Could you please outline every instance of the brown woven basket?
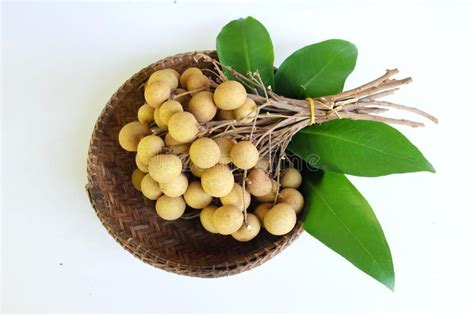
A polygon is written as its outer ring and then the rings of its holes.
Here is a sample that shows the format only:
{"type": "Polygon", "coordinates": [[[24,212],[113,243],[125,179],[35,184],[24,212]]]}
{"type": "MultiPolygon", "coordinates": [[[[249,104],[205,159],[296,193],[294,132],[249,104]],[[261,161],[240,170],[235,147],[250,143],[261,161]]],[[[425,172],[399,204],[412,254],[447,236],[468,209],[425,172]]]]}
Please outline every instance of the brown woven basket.
{"type": "MultiPolygon", "coordinates": [[[[87,189],[91,203],[101,221],[113,238],[128,251],[141,260],[155,267],[183,275],[212,278],[236,274],[253,268],[270,259],[285,248],[302,233],[301,219],[290,233],[282,237],[275,237],[262,230],[257,238],[245,243],[238,242],[231,237],[212,234],[205,231],[201,226],[198,218],[186,220],[166,221],[159,218],[154,209],[154,202],[143,197],[141,193],[133,188],[130,178],[132,172],[135,168],[134,154],[125,151],[119,146],[117,138],[120,128],[128,122],[136,120],[137,110],[144,103],[143,84],[154,71],[164,68],[173,68],[180,72],[188,67],[211,68],[210,63],[196,62],[193,57],[198,53],[185,53],[163,59],[141,70],[124,83],[108,102],[99,117],[94,129],[90,144],[87,167],[88,177],[87,189]]],[[[214,50],[206,52],[216,58],[214,50]]]]}

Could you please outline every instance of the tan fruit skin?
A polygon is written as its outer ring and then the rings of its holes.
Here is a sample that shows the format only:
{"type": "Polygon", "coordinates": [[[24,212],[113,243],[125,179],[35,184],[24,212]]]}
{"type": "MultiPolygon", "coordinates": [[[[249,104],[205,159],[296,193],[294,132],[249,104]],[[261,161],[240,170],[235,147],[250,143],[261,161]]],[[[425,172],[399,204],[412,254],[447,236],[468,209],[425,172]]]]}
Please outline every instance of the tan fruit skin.
{"type": "Polygon", "coordinates": [[[238,108],[244,104],[247,98],[247,94],[244,86],[240,83],[236,81],[230,80],[222,83],[215,89],[214,94],[214,101],[218,108],[225,110],[234,110],[238,108]]]}
{"type": "Polygon", "coordinates": [[[232,139],[225,137],[219,137],[214,139],[214,140],[217,144],[219,146],[220,152],[220,156],[219,163],[222,164],[228,164],[232,161],[231,160],[230,152],[233,146],[236,142],[234,139],[232,139]]]}
{"type": "Polygon", "coordinates": [[[175,220],[181,217],[186,209],[186,205],[182,197],[178,197],[174,198],[163,195],[157,201],[155,207],[157,213],[162,219],[167,220],[175,220]]]}
{"type": "Polygon", "coordinates": [[[280,191],[278,201],[281,202],[289,204],[295,211],[297,215],[298,214],[303,210],[304,206],[304,198],[302,194],[297,190],[293,188],[285,188],[280,191]]]}
{"type": "MultiPolygon", "coordinates": [[[[200,91],[205,90],[209,90],[210,86],[210,80],[205,75],[196,73],[196,74],[191,75],[188,79],[186,83],[187,89],[189,91],[200,89],[200,91]]],[[[197,92],[191,92],[191,95],[194,95],[199,92],[195,91],[197,92]]]]}
{"type": "Polygon", "coordinates": [[[247,179],[247,190],[254,196],[260,197],[265,195],[271,192],[272,186],[272,182],[268,175],[263,170],[258,168],[253,168],[249,173],[247,179]]]}
{"type": "Polygon", "coordinates": [[[205,230],[209,232],[214,234],[218,233],[217,231],[212,224],[212,217],[215,211],[218,207],[214,205],[209,205],[201,210],[200,215],[200,219],[201,223],[205,230]]]}
{"type": "Polygon", "coordinates": [[[184,143],[188,143],[193,141],[198,133],[199,129],[198,128],[198,122],[192,114],[188,112],[179,112],[170,117],[168,124],[168,128],[170,133],[173,138],[180,142],[184,143]]]}
{"type": "Polygon", "coordinates": [[[170,146],[169,149],[170,149],[170,153],[177,155],[187,153],[189,152],[190,144],[180,144],[178,145],[170,146]]]}
{"type": "Polygon", "coordinates": [[[118,140],[121,147],[127,151],[132,152],[136,152],[138,144],[142,137],[150,134],[150,131],[146,125],[136,121],[128,123],[122,127],[119,133],[118,140]]]}
{"type": "Polygon", "coordinates": [[[177,70],[170,68],[167,69],[172,72],[176,77],[178,80],[179,82],[180,78],[180,74],[177,70]]]}
{"type": "Polygon", "coordinates": [[[188,109],[191,113],[195,116],[199,123],[203,123],[211,121],[215,117],[217,110],[216,106],[213,100],[213,93],[209,91],[203,91],[197,93],[193,96],[189,102],[188,109]]]}
{"type": "Polygon", "coordinates": [[[199,181],[195,181],[190,183],[184,195],[184,199],[187,205],[195,209],[201,209],[207,207],[212,201],[212,197],[204,191],[200,182],[199,181]]]}
{"type": "MultiPolygon", "coordinates": [[[[174,100],[178,101],[183,107],[184,108],[187,106],[191,98],[192,97],[188,94],[185,95],[177,97],[175,97],[174,100]]],[[[179,88],[175,90],[173,94],[174,95],[176,96],[184,93],[187,92],[186,90],[182,88],[179,88]]]]}
{"type": "Polygon", "coordinates": [[[159,120],[162,125],[166,127],[168,126],[168,122],[171,116],[178,112],[183,112],[183,108],[181,104],[178,102],[174,100],[169,100],[167,101],[166,101],[162,104],[161,105],[158,110],[159,120]]]}
{"type": "Polygon", "coordinates": [[[267,194],[263,196],[256,197],[256,199],[260,202],[266,203],[269,202],[273,202],[275,199],[278,188],[278,184],[276,181],[272,179],[272,190],[267,194]]]}
{"type": "Polygon", "coordinates": [[[233,187],[230,193],[220,198],[221,203],[224,205],[231,205],[243,211],[243,207],[245,204],[245,208],[246,210],[249,206],[251,202],[251,197],[248,191],[243,192],[243,187],[236,183],[234,183],[233,187]],[[241,200],[244,198],[246,200],[241,200]]]}
{"type": "Polygon", "coordinates": [[[209,138],[205,137],[201,137],[192,143],[190,149],[190,157],[193,164],[201,168],[207,169],[217,164],[219,161],[221,153],[218,144],[213,140],[209,138]]]}
{"type": "Polygon", "coordinates": [[[182,143],[178,141],[171,136],[171,134],[167,133],[164,140],[166,146],[173,146],[182,144],[182,143]]]}
{"type": "Polygon", "coordinates": [[[234,183],[234,178],[232,173],[225,165],[218,164],[210,168],[205,170],[201,177],[201,183],[205,192],[214,197],[222,197],[230,193],[233,187],[234,183]]]}
{"type": "Polygon", "coordinates": [[[181,174],[182,168],[182,163],[180,159],[176,155],[166,154],[162,154],[151,157],[149,160],[148,169],[149,173],[154,180],[161,183],[166,183],[172,180],[181,174]]]}
{"type": "Polygon", "coordinates": [[[253,143],[249,141],[240,141],[235,144],[230,151],[230,157],[235,165],[239,168],[244,170],[246,169],[250,169],[256,165],[260,156],[257,149],[253,143]]]}
{"type": "Polygon", "coordinates": [[[184,194],[186,191],[188,187],[188,180],[186,176],[182,173],[179,176],[174,179],[166,183],[160,183],[160,188],[162,192],[166,195],[170,197],[178,197],[184,194]]]}
{"type": "Polygon", "coordinates": [[[216,209],[212,217],[212,224],[218,233],[224,235],[229,235],[237,231],[241,226],[243,222],[243,215],[242,211],[233,206],[225,205],[217,209],[216,209]]]}
{"type": "Polygon", "coordinates": [[[173,90],[177,88],[179,83],[179,72],[177,77],[176,73],[176,71],[172,69],[163,69],[155,72],[150,76],[147,82],[147,86],[155,82],[160,82],[166,85],[171,89],[173,90]]]}
{"type": "Polygon", "coordinates": [[[241,169],[249,169],[254,167],[257,163],[259,159],[259,153],[256,147],[249,141],[240,141],[233,146],[230,153],[231,159],[236,166],[241,169]]]}
{"type": "Polygon", "coordinates": [[[297,189],[301,186],[302,182],[302,177],[301,173],[297,170],[293,168],[286,168],[288,169],[284,170],[280,179],[281,186],[284,188],[292,188],[297,189]]]}
{"type": "Polygon", "coordinates": [[[156,124],[159,128],[167,129],[167,125],[166,125],[161,121],[159,113],[159,107],[154,110],[154,120],[156,124]]]}
{"type": "Polygon", "coordinates": [[[155,180],[154,181],[148,173],[147,175],[145,175],[141,182],[141,190],[144,196],[148,199],[153,200],[157,200],[162,194],[162,192],[158,184],[155,180]]]}
{"type": "Polygon", "coordinates": [[[134,170],[132,174],[131,179],[133,187],[139,191],[141,191],[141,182],[144,177],[145,177],[146,173],[137,168],[137,169],[134,170]]]}
{"type": "Polygon", "coordinates": [[[158,81],[150,84],[145,87],[145,94],[144,92],[145,99],[147,104],[154,108],[157,108],[165,101],[170,98],[171,92],[171,88],[168,86],[158,81]]]}
{"type": "Polygon", "coordinates": [[[237,240],[243,242],[247,242],[255,238],[258,234],[260,232],[261,226],[259,219],[254,215],[250,213],[247,214],[247,219],[249,226],[245,226],[245,224],[243,224],[240,228],[240,229],[233,233],[232,232],[232,237],[237,240]]]}
{"type": "Polygon", "coordinates": [[[257,216],[261,223],[263,225],[265,214],[273,207],[273,203],[262,203],[257,206],[254,212],[255,215],[257,216]]]}
{"type": "Polygon", "coordinates": [[[140,170],[145,173],[148,173],[148,166],[144,164],[138,159],[138,155],[135,156],[135,161],[136,165],[138,168],[140,170]]]}
{"type": "Polygon", "coordinates": [[[219,118],[219,120],[233,120],[235,119],[234,115],[234,111],[232,110],[219,110],[218,116],[219,118]]]}
{"type": "Polygon", "coordinates": [[[292,230],[296,223],[296,214],[293,208],[287,204],[283,203],[277,204],[267,212],[264,218],[264,226],[267,231],[272,234],[278,236],[283,235],[288,233],[292,230]]]}
{"type": "Polygon", "coordinates": [[[186,85],[188,78],[194,74],[202,74],[202,72],[199,68],[193,67],[190,68],[186,69],[182,74],[180,78],[180,84],[182,88],[187,89],[187,85],[186,85]]]}
{"type": "Polygon", "coordinates": [[[137,115],[138,121],[142,123],[147,125],[152,122],[154,121],[154,108],[145,103],[139,109],[137,113],[137,115]]]}
{"type": "Polygon", "coordinates": [[[259,168],[265,171],[268,171],[270,166],[270,164],[268,158],[260,158],[255,167],[255,168],[259,168]]]}
{"type": "Polygon", "coordinates": [[[257,106],[255,102],[251,99],[247,98],[243,105],[238,108],[234,110],[234,115],[235,119],[240,120],[247,123],[251,121],[252,121],[257,113],[257,106]]]}
{"type": "Polygon", "coordinates": [[[200,168],[193,164],[192,161],[189,163],[190,167],[191,173],[195,176],[200,178],[206,169],[200,168]]]}
{"type": "Polygon", "coordinates": [[[137,147],[137,157],[142,165],[148,165],[148,159],[151,157],[160,153],[164,147],[164,143],[162,139],[158,136],[154,135],[149,135],[141,139],[137,147]]]}

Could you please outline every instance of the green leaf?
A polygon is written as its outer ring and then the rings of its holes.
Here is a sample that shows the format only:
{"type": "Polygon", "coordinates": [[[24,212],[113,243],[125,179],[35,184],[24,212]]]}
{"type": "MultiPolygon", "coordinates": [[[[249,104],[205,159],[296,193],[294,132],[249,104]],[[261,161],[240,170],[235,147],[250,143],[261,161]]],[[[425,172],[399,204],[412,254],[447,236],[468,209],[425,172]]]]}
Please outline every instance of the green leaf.
{"type": "Polygon", "coordinates": [[[304,47],[291,55],[282,63],[275,76],[276,92],[287,97],[297,98],[316,97],[331,95],[342,91],[346,79],[353,70],[355,66],[357,58],[357,49],[355,45],[347,41],[336,39],[332,39],[304,47]]]}
{"type": "MultiPolygon", "coordinates": [[[[265,27],[257,20],[251,17],[234,20],[224,26],[218,35],[216,43],[217,51],[220,62],[231,67],[242,74],[247,74],[249,71],[254,72],[258,70],[262,79],[266,86],[270,85],[274,87],[274,71],[273,67],[274,59],[273,45],[269,34],[265,27]]],[[[233,76],[226,72],[227,76],[231,77],[233,76]]]]}
{"type": "Polygon", "coordinates": [[[290,143],[289,148],[294,154],[307,161],[310,165],[326,170],[352,175],[373,177],[391,174],[424,171],[435,172],[434,168],[414,145],[396,129],[384,123],[371,121],[342,119],[327,122],[320,125],[315,125],[304,128],[295,135],[290,143]]]}
{"type": "Polygon", "coordinates": [[[327,246],[341,255],[358,268],[383,284],[392,290],[394,289],[395,279],[393,264],[390,250],[381,227],[374,213],[366,200],[343,174],[328,172],[306,172],[303,187],[305,193],[306,213],[304,221],[304,227],[306,231],[327,246]]]}

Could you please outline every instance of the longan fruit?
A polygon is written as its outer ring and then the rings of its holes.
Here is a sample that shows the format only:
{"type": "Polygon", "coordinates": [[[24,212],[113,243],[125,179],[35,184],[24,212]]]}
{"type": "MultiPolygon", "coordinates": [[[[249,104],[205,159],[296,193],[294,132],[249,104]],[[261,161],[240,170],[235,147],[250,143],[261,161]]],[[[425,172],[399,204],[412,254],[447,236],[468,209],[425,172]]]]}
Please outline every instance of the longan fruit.
{"type": "Polygon", "coordinates": [[[148,167],[145,163],[144,165],[139,159],[137,154],[135,157],[135,162],[138,169],[145,173],[148,173],[148,167]]]}
{"type": "Polygon", "coordinates": [[[214,234],[218,233],[217,231],[212,224],[212,217],[215,211],[218,207],[214,205],[209,205],[201,210],[200,215],[200,219],[201,223],[205,230],[206,230],[211,233],[215,233],[214,234]]]}
{"type": "Polygon", "coordinates": [[[249,169],[254,167],[257,163],[259,159],[259,153],[257,149],[254,144],[249,141],[240,141],[233,145],[230,154],[232,162],[240,169],[249,169]]]}
{"type": "Polygon", "coordinates": [[[217,110],[213,100],[213,96],[212,92],[206,91],[202,91],[197,93],[193,96],[189,102],[188,110],[193,114],[199,123],[209,122],[213,119],[216,114],[217,110]]]}
{"type": "MultiPolygon", "coordinates": [[[[177,97],[175,97],[174,100],[179,102],[179,103],[183,105],[183,107],[187,106],[191,98],[192,97],[188,94],[177,97]]],[[[181,88],[177,88],[174,92],[174,93],[172,94],[176,96],[184,93],[187,92],[185,89],[181,88]]]]}
{"type": "Polygon", "coordinates": [[[272,187],[271,191],[267,194],[263,196],[256,197],[257,201],[265,203],[270,202],[274,202],[275,199],[277,194],[278,188],[278,184],[276,180],[271,179],[272,183],[272,187]]]}
{"type": "Polygon", "coordinates": [[[184,195],[184,199],[187,205],[195,209],[201,209],[208,206],[212,201],[212,197],[204,191],[200,182],[198,181],[192,181],[189,185],[184,195]]]}
{"type": "Polygon", "coordinates": [[[215,141],[211,139],[206,137],[202,137],[197,139],[191,144],[189,152],[190,154],[190,158],[194,165],[201,168],[209,168],[217,164],[219,161],[221,153],[218,145],[215,141]]]}
{"type": "Polygon", "coordinates": [[[244,104],[247,98],[247,94],[244,86],[240,83],[236,81],[230,80],[222,83],[218,85],[214,92],[214,101],[217,106],[221,109],[226,110],[233,110],[238,108],[244,104]]]}
{"type": "Polygon", "coordinates": [[[195,74],[202,74],[202,72],[199,68],[193,67],[191,67],[187,69],[181,74],[180,80],[180,84],[182,88],[187,89],[187,82],[190,77],[191,76],[195,74]]]}
{"type": "Polygon", "coordinates": [[[183,112],[183,108],[181,104],[178,102],[174,100],[169,100],[165,102],[158,108],[158,110],[159,120],[162,125],[166,127],[168,126],[168,122],[171,116],[178,112],[183,112]]]}
{"type": "Polygon", "coordinates": [[[247,190],[243,191],[243,187],[236,183],[234,183],[233,187],[230,193],[220,198],[222,205],[230,205],[234,206],[242,211],[244,210],[244,205],[246,210],[249,206],[251,201],[251,197],[247,190]]]}
{"type": "Polygon", "coordinates": [[[141,182],[144,177],[145,177],[146,173],[141,171],[140,169],[135,169],[132,174],[131,176],[131,180],[133,187],[139,191],[141,191],[141,182]]]}
{"type": "Polygon", "coordinates": [[[180,142],[184,143],[188,143],[193,141],[196,137],[199,131],[199,125],[195,117],[191,113],[187,112],[178,112],[171,116],[168,122],[168,126],[169,132],[173,138],[180,142]]]}
{"type": "Polygon", "coordinates": [[[158,216],[165,220],[175,220],[181,217],[185,211],[186,205],[182,197],[171,197],[164,195],[157,199],[155,207],[158,216]]]}
{"type": "Polygon", "coordinates": [[[236,142],[235,140],[227,137],[218,137],[213,140],[216,142],[219,147],[220,151],[220,158],[218,162],[218,163],[223,164],[227,164],[231,162],[231,159],[230,152],[232,148],[236,142]]]}
{"type": "Polygon", "coordinates": [[[257,106],[255,102],[251,99],[247,98],[243,105],[238,108],[234,110],[234,115],[235,119],[240,120],[247,123],[252,121],[256,115],[257,113],[257,106]]]}
{"type": "Polygon", "coordinates": [[[273,203],[262,203],[258,205],[254,211],[254,214],[257,216],[261,223],[263,225],[265,214],[273,207],[273,203]]]}
{"type": "Polygon", "coordinates": [[[155,200],[162,195],[162,192],[160,188],[158,183],[149,175],[151,174],[146,174],[143,178],[141,182],[141,190],[144,196],[149,199],[151,200],[155,200]]]}
{"type": "Polygon", "coordinates": [[[190,145],[188,144],[181,144],[172,146],[169,147],[170,153],[177,155],[187,153],[189,152],[190,145]]]}
{"type": "Polygon", "coordinates": [[[248,215],[247,213],[247,219],[248,225],[242,224],[242,225],[239,230],[231,234],[233,238],[237,240],[242,242],[246,242],[251,240],[257,236],[261,228],[261,225],[258,218],[253,214],[249,213],[248,215]]]}
{"type": "Polygon", "coordinates": [[[166,125],[161,121],[159,113],[160,113],[159,109],[160,109],[159,107],[154,110],[154,120],[156,124],[159,128],[168,129],[166,125]]]}
{"type": "Polygon", "coordinates": [[[302,194],[297,190],[293,188],[284,188],[280,193],[279,195],[278,202],[285,203],[289,205],[295,210],[296,214],[300,213],[303,209],[304,205],[304,198],[302,194]]]}
{"type": "Polygon", "coordinates": [[[264,218],[264,226],[267,231],[272,234],[278,236],[283,235],[289,233],[293,229],[295,225],[297,220],[295,211],[290,205],[283,203],[278,203],[267,212],[264,218]]]}
{"type": "MultiPolygon", "coordinates": [[[[209,78],[202,74],[197,73],[192,75],[188,78],[188,79],[186,83],[187,90],[189,91],[198,90],[196,89],[205,90],[209,90],[210,86],[210,82],[209,78]]],[[[191,92],[191,95],[195,95],[198,91],[194,92],[191,92]]]]}
{"type": "Polygon", "coordinates": [[[212,217],[212,224],[216,231],[220,234],[225,235],[229,235],[237,231],[242,226],[243,220],[243,214],[241,210],[233,206],[229,205],[225,205],[216,209],[212,217]]]}
{"type": "Polygon", "coordinates": [[[265,171],[268,171],[270,167],[270,163],[268,158],[260,158],[255,166],[255,168],[259,168],[265,171]]]}
{"type": "Polygon", "coordinates": [[[296,189],[299,188],[302,182],[302,176],[300,172],[294,168],[288,168],[283,171],[283,172],[280,179],[281,186],[284,188],[292,188],[296,189]]]}
{"type": "Polygon", "coordinates": [[[149,135],[141,139],[137,147],[137,158],[143,165],[148,165],[149,158],[160,153],[165,145],[163,141],[159,136],[155,135],[149,135]]]}
{"type": "Polygon", "coordinates": [[[201,177],[201,183],[204,191],[213,197],[222,197],[230,193],[233,187],[234,183],[234,178],[232,173],[227,166],[218,164],[204,171],[201,177]]]}
{"type": "Polygon", "coordinates": [[[154,180],[160,183],[166,183],[174,179],[180,175],[182,170],[182,163],[179,157],[175,155],[169,154],[160,154],[154,156],[149,159],[148,163],[148,167],[149,173],[154,180]]]}
{"type": "Polygon", "coordinates": [[[137,121],[136,121],[125,124],[121,129],[118,136],[118,140],[121,147],[127,151],[136,152],[138,144],[142,137],[146,136],[146,135],[150,134],[150,131],[146,125],[137,121]]]}
{"type": "Polygon", "coordinates": [[[272,182],[270,178],[265,171],[259,168],[253,168],[249,173],[247,177],[247,185],[249,193],[256,197],[263,196],[271,192],[272,186],[272,182]]]}
{"type": "Polygon", "coordinates": [[[219,120],[233,120],[235,119],[234,115],[234,111],[232,110],[219,110],[219,115],[218,113],[219,120]]]}
{"type": "Polygon", "coordinates": [[[149,105],[145,103],[138,109],[137,115],[138,121],[144,124],[148,124],[154,121],[154,111],[155,109],[149,105]]]}
{"type": "Polygon", "coordinates": [[[182,143],[173,138],[169,132],[165,135],[165,137],[164,142],[167,147],[168,145],[168,147],[182,144],[182,143]]]}
{"type": "Polygon", "coordinates": [[[201,177],[204,172],[206,169],[198,167],[192,163],[192,160],[189,164],[190,168],[192,174],[197,177],[201,177]]]}
{"type": "Polygon", "coordinates": [[[147,82],[147,86],[155,82],[160,82],[170,87],[172,90],[177,88],[179,83],[179,73],[172,69],[163,69],[161,70],[155,71],[149,78],[147,82]]]}
{"type": "Polygon", "coordinates": [[[180,78],[180,73],[176,70],[172,68],[168,68],[168,70],[172,72],[176,77],[178,80],[179,82],[180,78]]]}
{"type": "Polygon", "coordinates": [[[145,94],[144,92],[145,99],[147,104],[154,108],[158,108],[161,104],[170,98],[171,92],[171,88],[167,85],[159,81],[155,81],[155,82],[148,84],[145,88],[145,94]]]}
{"type": "Polygon", "coordinates": [[[188,187],[188,180],[186,176],[182,173],[181,174],[177,176],[177,177],[170,181],[165,183],[160,183],[159,185],[162,192],[169,197],[177,197],[183,195],[186,191],[188,187]]]}

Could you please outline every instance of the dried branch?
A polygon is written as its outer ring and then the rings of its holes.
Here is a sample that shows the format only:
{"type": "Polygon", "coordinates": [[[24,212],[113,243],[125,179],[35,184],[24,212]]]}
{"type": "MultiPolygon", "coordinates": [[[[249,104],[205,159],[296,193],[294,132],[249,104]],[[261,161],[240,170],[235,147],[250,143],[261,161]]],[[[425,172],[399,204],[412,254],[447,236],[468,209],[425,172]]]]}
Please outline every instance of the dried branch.
{"type": "MultiPolygon", "coordinates": [[[[223,136],[231,136],[238,140],[251,140],[257,147],[262,157],[268,157],[271,168],[269,172],[278,182],[282,160],[286,161],[286,149],[293,135],[310,124],[311,120],[311,113],[309,101],[288,98],[277,94],[269,87],[265,86],[258,72],[244,75],[225,65],[205,54],[197,54],[196,59],[214,64],[215,71],[210,70],[217,77],[212,86],[229,79],[225,76],[223,69],[232,75],[234,80],[238,81],[256,93],[247,95],[258,104],[256,116],[251,120],[212,121],[203,126],[200,136],[218,137],[223,136]]],[[[435,123],[439,122],[437,118],[423,111],[416,108],[385,101],[378,100],[394,93],[403,85],[410,83],[412,79],[408,77],[400,80],[392,78],[398,73],[398,69],[390,69],[378,78],[361,86],[336,94],[322,97],[314,98],[314,120],[317,125],[331,120],[345,118],[356,120],[367,120],[413,127],[421,127],[425,125],[421,122],[378,115],[393,109],[409,112],[428,119],[435,123]]],[[[241,174],[244,178],[246,174],[241,174]]]]}

